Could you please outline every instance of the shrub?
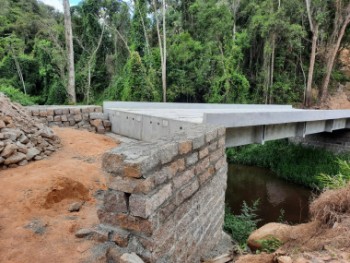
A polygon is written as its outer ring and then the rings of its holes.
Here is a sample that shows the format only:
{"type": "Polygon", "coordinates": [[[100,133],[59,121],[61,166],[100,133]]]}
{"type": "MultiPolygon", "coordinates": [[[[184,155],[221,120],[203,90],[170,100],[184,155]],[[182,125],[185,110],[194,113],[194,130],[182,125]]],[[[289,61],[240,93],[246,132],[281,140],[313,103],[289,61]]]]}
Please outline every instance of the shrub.
{"type": "Polygon", "coordinates": [[[225,211],[224,230],[233,236],[231,237],[238,243],[241,248],[246,248],[246,243],[249,236],[251,232],[257,229],[257,224],[260,220],[257,216],[256,212],[258,209],[259,203],[259,199],[253,202],[252,206],[247,205],[245,201],[243,202],[240,215],[235,215],[231,213],[229,208],[226,205],[225,211]]]}
{"type": "Polygon", "coordinates": [[[4,93],[7,96],[11,99],[11,101],[20,103],[21,105],[26,106],[35,104],[35,98],[25,94],[17,89],[11,86],[5,85],[0,84],[0,92],[4,93]]]}

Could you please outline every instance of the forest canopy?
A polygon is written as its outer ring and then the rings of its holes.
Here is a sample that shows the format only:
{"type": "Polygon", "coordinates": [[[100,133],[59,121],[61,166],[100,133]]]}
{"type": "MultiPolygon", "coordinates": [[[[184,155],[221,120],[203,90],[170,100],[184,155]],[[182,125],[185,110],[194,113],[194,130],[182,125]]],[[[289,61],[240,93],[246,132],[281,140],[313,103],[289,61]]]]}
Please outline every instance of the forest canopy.
{"type": "Polygon", "coordinates": [[[292,103],[309,106],[325,99],[330,91],[339,85],[350,81],[350,76],[341,71],[337,59],[340,50],[349,46],[350,0],[132,0],[83,0],[76,6],[71,6],[69,12],[71,21],[74,64],[69,64],[66,15],[36,0],[0,0],[0,91],[25,93],[37,104],[62,104],[72,102],[68,96],[67,87],[72,79],[69,72],[73,65],[76,102],[90,104],[110,100],[189,102],[232,103],[256,103],[279,104],[292,103]]]}

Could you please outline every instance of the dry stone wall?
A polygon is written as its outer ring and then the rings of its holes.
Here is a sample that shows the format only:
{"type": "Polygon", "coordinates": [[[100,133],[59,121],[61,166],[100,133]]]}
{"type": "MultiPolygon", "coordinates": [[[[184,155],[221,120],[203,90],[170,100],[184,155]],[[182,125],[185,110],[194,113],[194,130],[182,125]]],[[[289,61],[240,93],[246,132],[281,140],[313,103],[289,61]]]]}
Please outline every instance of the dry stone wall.
{"type": "Polygon", "coordinates": [[[141,142],[125,144],[106,153],[103,158],[103,167],[107,174],[107,183],[108,189],[105,194],[103,205],[98,210],[98,214],[102,228],[108,232],[108,240],[115,245],[109,250],[109,259],[115,262],[120,262],[120,256],[126,252],[135,252],[146,262],[159,263],[186,262],[190,263],[199,262],[201,256],[213,248],[221,238],[224,215],[224,200],[227,178],[227,166],[225,152],[225,129],[196,125],[186,132],[152,142],[141,142]]]}
{"type": "Polygon", "coordinates": [[[64,127],[74,127],[80,129],[86,129],[90,131],[99,133],[103,133],[107,132],[111,130],[111,124],[108,117],[108,114],[102,113],[102,107],[98,106],[31,106],[26,108],[32,116],[37,118],[41,120],[45,124],[51,127],[53,126],[64,127]]]}

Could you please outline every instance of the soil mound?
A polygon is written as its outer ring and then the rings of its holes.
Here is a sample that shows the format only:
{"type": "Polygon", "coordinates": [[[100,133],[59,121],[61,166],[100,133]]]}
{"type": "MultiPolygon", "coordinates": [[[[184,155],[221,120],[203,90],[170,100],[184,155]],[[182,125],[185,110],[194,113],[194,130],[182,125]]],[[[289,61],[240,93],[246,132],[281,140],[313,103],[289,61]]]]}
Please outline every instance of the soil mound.
{"type": "Polygon", "coordinates": [[[54,185],[48,194],[47,193],[46,199],[44,204],[44,208],[51,208],[53,204],[61,202],[62,200],[69,199],[79,200],[84,201],[88,201],[89,199],[89,190],[81,183],[72,179],[64,177],[59,177],[54,184],[54,185]]]}
{"type": "Polygon", "coordinates": [[[9,167],[11,168],[24,165],[33,160],[40,160],[50,155],[55,152],[60,143],[59,139],[52,130],[28,114],[26,110],[21,105],[11,102],[4,94],[0,93],[0,169],[9,167]]]}

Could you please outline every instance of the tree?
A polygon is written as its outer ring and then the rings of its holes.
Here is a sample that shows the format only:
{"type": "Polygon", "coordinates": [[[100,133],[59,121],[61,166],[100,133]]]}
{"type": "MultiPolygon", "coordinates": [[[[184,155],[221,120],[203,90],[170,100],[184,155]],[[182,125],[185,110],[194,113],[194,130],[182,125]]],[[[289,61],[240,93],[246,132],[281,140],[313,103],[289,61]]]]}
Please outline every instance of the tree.
{"type": "Polygon", "coordinates": [[[73,39],[72,27],[70,11],[70,7],[69,0],[63,0],[64,17],[65,31],[66,47],[67,51],[68,63],[68,81],[67,86],[68,100],[70,104],[75,104],[76,102],[75,80],[74,58],[74,54],[73,39]]]}
{"type": "Polygon", "coordinates": [[[328,94],[328,88],[330,80],[336,57],[338,52],[346,30],[350,22],[350,2],[343,0],[336,0],[334,4],[335,4],[335,15],[333,32],[327,47],[328,55],[326,56],[327,60],[326,70],[326,74],[323,80],[322,87],[322,93],[321,100],[323,103],[326,99],[328,94]]]}
{"type": "MultiPolygon", "coordinates": [[[[316,7],[312,6],[312,0],[305,0],[307,15],[308,17],[310,30],[312,34],[312,45],[310,57],[309,69],[308,73],[307,84],[305,93],[305,97],[304,104],[306,107],[310,107],[311,103],[312,89],[314,70],[316,57],[317,44],[319,32],[319,23],[316,18],[317,16],[316,11],[321,10],[316,7]]],[[[323,5],[323,3],[320,4],[323,5]]]]}
{"type": "Polygon", "coordinates": [[[157,7],[156,2],[157,1],[153,0],[154,11],[154,15],[156,22],[156,26],[158,39],[160,54],[161,62],[162,82],[163,98],[163,102],[167,101],[166,95],[167,91],[167,79],[166,75],[167,65],[167,52],[166,25],[166,7],[165,0],[162,0],[161,10],[162,22],[163,26],[162,35],[160,29],[160,24],[159,19],[157,13],[157,7]]]}

